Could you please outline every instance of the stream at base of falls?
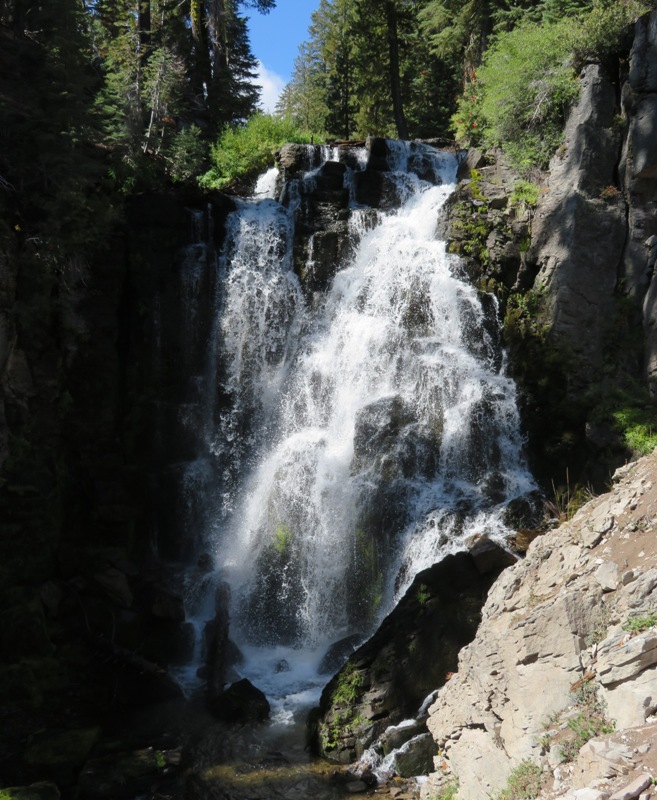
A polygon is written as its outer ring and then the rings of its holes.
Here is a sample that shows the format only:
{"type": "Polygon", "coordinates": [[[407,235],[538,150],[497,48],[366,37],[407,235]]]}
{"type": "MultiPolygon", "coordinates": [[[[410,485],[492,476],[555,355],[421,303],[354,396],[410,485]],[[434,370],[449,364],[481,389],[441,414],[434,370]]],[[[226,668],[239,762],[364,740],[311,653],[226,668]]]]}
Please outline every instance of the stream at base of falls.
{"type": "Polygon", "coordinates": [[[212,304],[212,323],[204,357],[205,371],[191,380],[203,406],[194,421],[204,447],[187,469],[188,506],[193,509],[197,552],[211,554],[211,567],[187,573],[186,611],[197,632],[196,660],[177,675],[189,692],[198,689],[204,627],[214,617],[217,586],[230,601],[230,636],[234,658],[225,680],[247,678],[266,694],[272,708],[270,726],[274,739],[286,726],[297,731],[307,711],[318,703],[321,690],[358,641],[364,641],[391,611],[419,571],[485,537],[503,543],[508,535],[507,508],[536,489],[524,459],[514,385],[506,373],[495,299],[470,286],[457,259],[436,236],[437,220],[456,182],[456,155],[416,143],[387,142],[385,163],[364,148],[307,148],[308,167],[282,182],[276,169],[260,178],[253,198],[239,201],[227,220],[226,242],[218,258],[215,295],[192,300],[212,304]],[[315,230],[308,226],[309,209],[329,217],[315,230]],[[321,664],[332,645],[349,642],[330,664],[321,664]],[[335,254],[322,287],[317,276],[326,272],[328,245],[335,254]],[[376,209],[365,205],[375,185],[379,194],[376,209]]]}

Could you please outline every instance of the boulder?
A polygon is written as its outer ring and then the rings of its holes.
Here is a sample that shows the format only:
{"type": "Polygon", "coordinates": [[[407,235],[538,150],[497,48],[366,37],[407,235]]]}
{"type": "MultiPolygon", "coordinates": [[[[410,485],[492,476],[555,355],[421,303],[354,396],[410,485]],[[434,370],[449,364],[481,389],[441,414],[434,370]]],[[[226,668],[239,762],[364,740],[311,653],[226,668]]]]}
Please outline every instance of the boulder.
{"type": "Polygon", "coordinates": [[[394,757],[395,771],[400,777],[409,778],[414,776],[425,775],[433,769],[433,758],[436,754],[437,750],[435,743],[429,733],[425,732],[413,738],[403,745],[394,757]]]}
{"type": "Polygon", "coordinates": [[[391,614],[386,618],[372,638],[358,648],[324,689],[313,735],[316,748],[327,758],[342,763],[354,761],[389,727],[415,715],[427,695],[438,686],[442,686],[456,667],[459,650],[474,636],[479,621],[480,609],[488,589],[500,570],[514,559],[496,545],[481,543],[478,557],[466,552],[447,556],[444,560],[419,574],[391,614]],[[492,554],[496,549],[500,551],[499,559],[492,554]]]}
{"type": "Polygon", "coordinates": [[[209,711],[220,721],[231,724],[256,723],[265,721],[269,717],[270,706],[264,693],[246,679],[242,679],[208,702],[209,711]]]}
{"type": "Polygon", "coordinates": [[[381,166],[375,168],[371,167],[368,161],[368,167],[364,170],[354,173],[353,177],[357,202],[375,209],[392,209],[399,206],[401,198],[398,184],[394,178],[386,173],[381,166]]]}
{"type": "Polygon", "coordinates": [[[159,796],[156,791],[161,780],[180,764],[180,750],[158,750],[151,746],[137,750],[116,752],[90,759],[85,764],[79,778],[77,799],[81,800],[114,799],[128,800],[140,796],[159,796]]]}
{"type": "Polygon", "coordinates": [[[95,574],[94,579],[96,583],[110,600],[121,607],[130,608],[133,602],[133,594],[126,575],[121,570],[111,567],[109,567],[104,570],[95,574]]]}
{"type": "Polygon", "coordinates": [[[286,177],[294,177],[313,168],[318,153],[316,152],[318,148],[303,144],[287,143],[280,149],[276,155],[276,160],[279,168],[285,172],[286,177]]]}
{"type": "Polygon", "coordinates": [[[370,170],[387,171],[390,169],[388,162],[389,149],[387,140],[385,138],[369,136],[366,141],[366,148],[368,152],[367,168],[370,170]]]}
{"type": "Polygon", "coordinates": [[[100,728],[83,728],[60,731],[43,731],[36,733],[29,739],[23,755],[24,768],[26,772],[37,777],[46,776],[60,784],[69,785],[75,782],[78,772],[85,762],[100,736],[100,728]]]}

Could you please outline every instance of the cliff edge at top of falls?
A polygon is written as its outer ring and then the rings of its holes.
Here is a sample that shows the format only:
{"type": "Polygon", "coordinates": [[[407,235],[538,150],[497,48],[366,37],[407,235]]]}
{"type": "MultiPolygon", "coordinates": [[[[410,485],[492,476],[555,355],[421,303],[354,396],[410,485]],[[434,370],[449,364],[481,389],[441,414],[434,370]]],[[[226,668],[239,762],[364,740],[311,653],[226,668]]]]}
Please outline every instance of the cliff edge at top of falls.
{"type": "Polygon", "coordinates": [[[423,788],[423,798],[439,796],[444,786],[458,779],[458,797],[464,800],[485,800],[506,788],[509,777],[530,776],[542,786],[539,794],[514,794],[501,796],[599,800],[638,797],[657,773],[657,451],[616,471],[612,491],[589,501],[571,520],[531,543],[525,559],[504,571],[489,593],[475,640],[460,652],[458,671],[442,689],[430,710],[428,726],[438,746],[435,770],[423,788]],[[635,793],[627,787],[636,780],[635,793]]]}

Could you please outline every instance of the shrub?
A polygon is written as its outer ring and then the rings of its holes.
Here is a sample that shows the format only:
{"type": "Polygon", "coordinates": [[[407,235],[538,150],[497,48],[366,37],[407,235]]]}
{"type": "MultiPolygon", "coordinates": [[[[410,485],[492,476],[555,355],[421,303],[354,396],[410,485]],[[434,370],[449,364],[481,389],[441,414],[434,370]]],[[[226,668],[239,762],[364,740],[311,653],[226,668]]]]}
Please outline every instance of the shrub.
{"type": "Polygon", "coordinates": [[[244,125],[224,129],[218,141],[210,150],[214,166],[198,181],[203,188],[214,189],[222,189],[234,182],[237,178],[257,173],[274,164],[274,154],[285,142],[310,143],[313,139],[313,133],[299,129],[290,120],[272,115],[259,113],[250,118],[244,125]]]}
{"type": "Polygon", "coordinates": [[[657,614],[652,614],[638,615],[630,618],[623,624],[622,629],[633,634],[637,634],[649,629],[657,625],[657,614]]]}
{"type": "Polygon", "coordinates": [[[603,188],[600,192],[600,199],[606,202],[612,202],[621,195],[621,191],[616,187],[612,185],[608,185],[603,188]]]}
{"type": "Polygon", "coordinates": [[[622,436],[625,444],[635,455],[645,455],[651,453],[657,445],[657,411],[653,406],[639,407],[629,405],[616,409],[613,413],[614,426],[622,436]]]}
{"type": "Polygon", "coordinates": [[[451,120],[452,128],[457,142],[464,147],[470,147],[479,144],[482,138],[481,107],[481,99],[476,78],[471,82],[467,84],[463,94],[457,98],[457,109],[451,120]]]}
{"type": "Polygon", "coordinates": [[[542,771],[540,767],[529,760],[524,760],[513,770],[508,779],[507,783],[507,787],[497,794],[495,800],[532,800],[538,796],[542,787],[542,771]]]}
{"type": "Polygon", "coordinates": [[[459,786],[458,780],[452,779],[441,788],[438,794],[434,796],[434,800],[456,800],[459,786]]]}
{"type": "Polygon", "coordinates": [[[169,174],[174,182],[187,182],[196,178],[207,164],[206,160],[207,144],[203,141],[201,129],[194,124],[178,132],[172,142],[167,160],[169,174]]]}
{"type": "Polygon", "coordinates": [[[562,20],[556,23],[541,24],[525,23],[510,31],[499,34],[487,53],[478,76],[481,89],[480,111],[483,125],[483,138],[486,144],[503,147],[518,168],[528,168],[535,165],[544,167],[561,141],[566,112],[578,93],[573,67],[572,52],[575,26],[572,20],[562,20]]]}
{"type": "Polygon", "coordinates": [[[570,762],[576,758],[582,746],[591,739],[603,734],[613,733],[614,723],[607,719],[603,702],[599,699],[596,686],[588,683],[582,686],[575,695],[576,703],[579,709],[577,715],[568,720],[568,726],[573,736],[561,746],[561,750],[565,761],[570,762]]]}
{"type": "Polygon", "coordinates": [[[521,179],[515,182],[510,198],[510,205],[536,207],[541,193],[540,187],[529,180],[521,179]]]}
{"type": "Polygon", "coordinates": [[[639,0],[594,0],[592,10],[582,19],[582,23],[578,28],[574,42],[574,48],[577,62],[582,63],[593,60],[605,60],[621,54],[630,47],[631,31],[630,26],[643,14],[651,8],[650,3],[639,0]]]}

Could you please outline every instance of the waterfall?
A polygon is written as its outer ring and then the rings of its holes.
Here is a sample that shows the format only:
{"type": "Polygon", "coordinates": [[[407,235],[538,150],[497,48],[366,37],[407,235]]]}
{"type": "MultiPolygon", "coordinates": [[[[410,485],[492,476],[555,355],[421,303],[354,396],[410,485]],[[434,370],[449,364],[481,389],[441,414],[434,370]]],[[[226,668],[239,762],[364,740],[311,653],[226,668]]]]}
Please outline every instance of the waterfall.
{"type": "MultiPolygon", "coordinates": [[[[394,210],[372,212],[355,202],[354,176],[366,166],[366,151],[352,155],[344,180],[350,196],[348,228],[351,254],[320,299],[308,297],[294,269],[294,231],[300,191],[313,184],[315,173],[308,173],[286,188],[287,206],[276,200],[276,173],[261,178],[255,195],[229,217],[226,245],[220,260],[223,283],[216,324],[222,402],[208,442],[222,469],[220,497],[212,499],[214,518],[211,536],[219,575],[232,589],[231,629],[251,665],[249,674],[273,691],[274,676],[291,672],[285,691],[301,691],[316,678],[317,661],[331,643],[351,634],[368,635],[409,585],[417,572],[484,535],[502,540],[509,532],[503,519],[508,502],[533,490],[534,484],[523,459],[514,385],[505,372],[494,299],[482,295],[464,279],[458,261],[434,235],[440,210],[455,186],[455,155],[405,143],[388,143],[388,170],[383,175],[403,204],[394,210]]],[[[340,161],[339,149],[325,149],[324,158],[340,161]]]]}

